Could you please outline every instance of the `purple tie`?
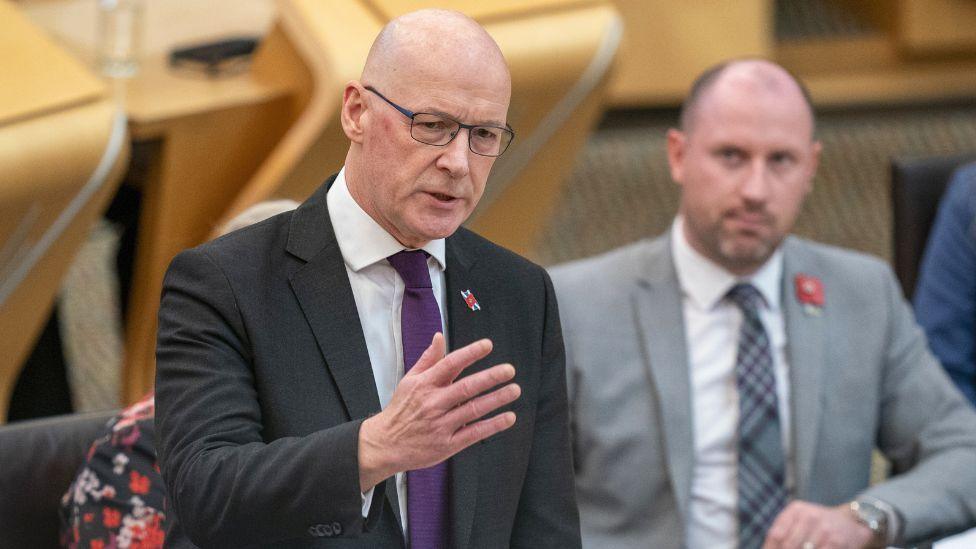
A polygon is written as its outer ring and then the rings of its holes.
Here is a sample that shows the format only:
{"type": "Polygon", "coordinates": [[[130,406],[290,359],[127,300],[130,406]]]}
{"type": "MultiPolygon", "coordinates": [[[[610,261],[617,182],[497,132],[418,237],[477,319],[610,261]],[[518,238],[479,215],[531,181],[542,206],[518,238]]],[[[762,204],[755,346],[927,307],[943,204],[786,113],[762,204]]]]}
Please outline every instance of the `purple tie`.
{"type": "MultiPolygon", "coordinates": [[[[405,283],[401,312],[401,329],[405,372],[410,370],[430,344],[434,334],[442,330],[440,311],[434,296],[427,264],[427,253],[420,250],[398,252],[387,259],[405,283]]],[[[448,547],[448,478],[447,461],[428,468],[407,472],[407,507],[410,549],[438,549],[448,547]]]]}

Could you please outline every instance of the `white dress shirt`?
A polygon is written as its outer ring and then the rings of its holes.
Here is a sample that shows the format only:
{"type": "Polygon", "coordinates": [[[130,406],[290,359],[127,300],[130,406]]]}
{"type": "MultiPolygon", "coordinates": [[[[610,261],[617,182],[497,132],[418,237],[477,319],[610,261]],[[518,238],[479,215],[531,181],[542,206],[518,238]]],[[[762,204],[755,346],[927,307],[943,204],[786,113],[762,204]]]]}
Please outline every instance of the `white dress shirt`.
{"type": "MultiPolygon", "coordinates": [[[[370,217],[350,195],[342,168],[327,195],[327,205],[332,224],[350,282],[364,336],[381,407],[387,407],[397,384],[404,374],[404,366],[400,315],[405,284],[386,258],[406,248],[370,217]]],[[[440,309],[442,329],[446,339],[445,278],[445,240],[439,239],[428,242],[422,249],[429,254],[428,264],[434,296],[440,309]]],[[[404,473],[396,473],[396,482],[403,530],[407,532],[406,481],[404,473]]],[[[368,514],[373,492],[371,488],[363,497],[363,517],[368,514]]]]}
{"type": "Polygon", "coordinates": [[[737,306],[723,297],[738,282],[752,283],[767,301],[760,311],[760,318],[770,339],[776,382],[781,431],[787,467],[787,487],[791,492],[793,481],[791,450],[788,369],[784,320],[781,306],[782,252],[778,251],[751,277],[737,277],[711,261],[692,248],[685,237],[683,220],[680,216],[672,223],[671,246],[678,280],[681,288],[692,400],[694,463],[686,533],[687,547],[736,548],[738,535],[737,504],[737,451],[736,434],[739,417],[738,396],[734,371],[738,341],[743,315],[737,306]]]}

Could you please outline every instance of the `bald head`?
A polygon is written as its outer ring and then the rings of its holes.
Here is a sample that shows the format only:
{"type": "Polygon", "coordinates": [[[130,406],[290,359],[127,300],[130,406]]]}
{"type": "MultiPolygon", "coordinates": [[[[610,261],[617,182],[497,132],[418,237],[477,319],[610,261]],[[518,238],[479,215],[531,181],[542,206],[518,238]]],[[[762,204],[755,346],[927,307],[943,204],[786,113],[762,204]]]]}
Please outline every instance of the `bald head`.
{"type": "Polygon", "coordinates": [[[455,11],[427,9],[400,16],[384,27],[371,47],[360,80],[349,82],[344,90],[341,117],[343,129],[350,141],[344,171],[348,192],[366,214],[404,246],[420,249],[428,241],[449,237],[468,218],[482,196],[495,157],[505,150],[512,134],[507,122],[512,80],[499,46],[477,22],[455,11]]]}
{"type": "Polygon", "coordinates": [[[425,80],[440,80],[446,75],[472,79],[494,87],[501,85],[510,93],[510,75],[503,54],[494,40],[480,24],[462,13],[441,9],[425,9],[406,14],[390,21],[380,32],[369,51],[361,79],[364,83],[387,90],[398,90],[402,85],[425,80]]]}
{"type": "Polygon", "coordinates": [[[703,105],[716,98],[720,100],[731,92],[747,90],[755,93],[774,97],[781,101],[794,104],[805,111],[809,117],[811,137],[815,121],[811,97],[805,86],[786,69],[770,61],[759,59],[744,59],[724,62],[712,67],[701,74],[693,83],[691,89],[682,106],[680,116],[681,129],[686,132],[691,131],[701,110],[703,105]]]}

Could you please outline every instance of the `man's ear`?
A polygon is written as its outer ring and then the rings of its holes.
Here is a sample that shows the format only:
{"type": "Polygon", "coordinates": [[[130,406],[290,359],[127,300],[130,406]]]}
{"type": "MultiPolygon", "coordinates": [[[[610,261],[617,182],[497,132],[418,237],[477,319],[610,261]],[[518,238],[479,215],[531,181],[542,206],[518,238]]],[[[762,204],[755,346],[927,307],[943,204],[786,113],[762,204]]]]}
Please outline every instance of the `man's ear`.
{"type": "Polygon", "coordinates": [[[344,90],[340,118],[344,133],[351,142],[356,143],[361,143],[363,138],[363,115],[366,109],[364,98],[364,89],[358,81],[350,81],[346,86],[344,90]]]}
{"type": "Polygon", "coordinates": [[[684,168],[683,163],[685,158],[686,138],[685,132],[672,128],[667,131],[667,153],[669,164],[671,177],[674,182],[681,185],[683,181],[683,176],[684,168]]]}

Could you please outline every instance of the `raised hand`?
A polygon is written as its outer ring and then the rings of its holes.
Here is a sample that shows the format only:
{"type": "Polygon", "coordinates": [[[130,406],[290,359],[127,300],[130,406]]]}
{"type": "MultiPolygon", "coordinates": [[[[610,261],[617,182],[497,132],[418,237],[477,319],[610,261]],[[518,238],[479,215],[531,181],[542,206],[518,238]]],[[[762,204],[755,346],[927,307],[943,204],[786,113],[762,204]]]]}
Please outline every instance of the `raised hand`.
{"type": "Polygon", "coordinates": [[[360,428],[359,443],[360,486],[364,492],[395,473],[427,467],[445,460],[465,448],[512,426],[516,420],[515,412],[506,412],[487,419],[480,418],[517,399],[521,393],[520,387],[513,382],[487,392],[488,390],[514,378],[515,370],[511,364],[500,364],[459,380],[458,376],[470,365],[487,356],[493,348],[489,339],[480,340],[447,354],[443,335],[437,332],[429,346],[397,386],[388,405],[382,412],[365,420],[360,428]]]}

